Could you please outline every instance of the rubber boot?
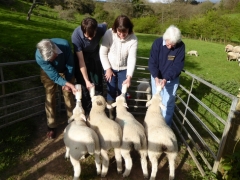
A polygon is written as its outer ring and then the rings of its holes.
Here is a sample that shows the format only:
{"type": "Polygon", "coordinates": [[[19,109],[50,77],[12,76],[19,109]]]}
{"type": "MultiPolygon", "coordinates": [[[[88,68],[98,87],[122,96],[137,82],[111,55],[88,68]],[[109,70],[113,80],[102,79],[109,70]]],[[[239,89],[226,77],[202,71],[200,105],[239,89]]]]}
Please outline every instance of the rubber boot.
{"type": "MultiPolygon", "coordinates": [[[[115,110],[113,107],[112,109],[108,109],[109,111],[109,118],[113,120],[115,119],[115,110]]],[[[108,101],[106,102],[110,105],[115,102],[113,101],[108,101]]]]}

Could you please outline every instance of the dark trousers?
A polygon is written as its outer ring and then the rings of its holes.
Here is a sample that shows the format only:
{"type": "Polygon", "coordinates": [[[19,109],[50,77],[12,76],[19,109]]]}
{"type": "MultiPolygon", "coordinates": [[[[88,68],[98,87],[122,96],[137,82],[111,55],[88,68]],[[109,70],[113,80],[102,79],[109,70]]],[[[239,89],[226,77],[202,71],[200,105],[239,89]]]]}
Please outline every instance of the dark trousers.
{"type": "MultiPolygon", "coordinates": [[[[95,85],[95,95],[103,95],[103,69],[100,60],[99,55],[99,51],[92,53],[83,53],[84,59],[86,66],[89,79],[89,81],[95,85]]],[[[76,53],[74,54],[75,62],[75,76],[77,83],[77,84],[81,84],[82,90],[82,103],[83,109],[84,109],[86,114],[89,114],[90,111],[92,106],[91,99],[88,89],[87,90],[86,85],[84,79],[80,70],[79,63],[76,53]]]]}

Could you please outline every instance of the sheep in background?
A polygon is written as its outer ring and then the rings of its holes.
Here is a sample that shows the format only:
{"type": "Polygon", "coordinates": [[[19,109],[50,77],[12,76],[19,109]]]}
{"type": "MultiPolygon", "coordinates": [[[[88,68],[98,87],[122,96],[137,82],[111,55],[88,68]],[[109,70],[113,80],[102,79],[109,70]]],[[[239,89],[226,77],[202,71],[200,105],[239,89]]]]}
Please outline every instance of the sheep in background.
{"type": "Polygon", "coordinates": [[[148,141],[148,155],[149,159],[151,162],[152,166],[152,170],[150,180],[154,180],[155,179],[158,168],[158,160],[160,157],[162,153],[166,153],[168,159],[169,165],[169,171],[170,169],[169,178],[170,180],[174,179],[175,175],[175,160],[177,156],[178,150],[177,140],[175,135],[171,128],[166,124],[165,120],[162,115],[161,108],[165,108],[162,103],[162,99],[158,92],[158,93],[154,95],[153,96],[151,100],[147,102],[146,106],[148,107],[144,121],[144,125],[148,141]]]}
{"type": "Polygon", "coordinates": [[[115,121],[120,125],[123,131],[122,143],[121,150],[121,154],[123,157],[125,161],[125,172],[123,173],[123,177],[127,177],[130,173],[132,168],[132,160],[130,154],[130,152],[132,148],[139,152],[139,153],[141,157],[141,164],[143,172],[144,178],[148,178],[147,159],[147,141],[143,125],[137,121],[131,113],[127,111],[128,107],[126,103],[125,94],[122,94],[116,98],[116,102],[111,105],[116,108],[116,117],[115,121]]]}
{"type": "Polygon", "coordinates": [[[92,99],[92,108],[89,115],[88,122],[88,123],[93,130],[98,134],[99,139],[101,148],[102,164],[102,168],[101,177],[105,177],[107,173],[109,165],[109,161],[108,152],[109,149],[114,148],[115,157],[117,165],[117,169],[118,173],[122,173],[122,163],[121,150],[122,134],[122,130],[119,124],[112,120],[108,118],[105,112],[105,108],[112,108],[111,106],[107,104],[103,96],[99,95],[97,96],[93,96],[92,99]]]}
{"type": "Polygon", "coordinates": [[[240,53],[228,52],[227,55],[227,60],[229,61],[234,60],[239,61],[240,59],[240,53]]]}
{"type": "Polygon", "coordinates": [[[73,115],[70,117],[68,121],[70,124],[65,128],[64,133],[64,137],[63,139],[66,147],[66,151],[65,158],[69,158],[69,156],[74,169],[74,178],[72,179],[76,180],[79,179],[81,172],[81,168],[79,160],[80,158],[85,156],[88,153],[95,156],[95,162],[97,170],[97,172],[98,176],[101,172],[100,153],[100,146],[99,139],[96,133],[90,128],[86,125],[86,119],[84,114],[82,111],[81,106],[81,102],[79,101],[78,100],[76,106],[73,111],[73,115]]]}
{"type": "MultiPolygon", "coordinates": [[[[151,94],[151,86],[148,79],[144,78],[138,80],[140,80],[139,86],[138,84],[137,88],[137,91],[144,91],[144,93],[142,92],[137,92],[137,99],[146,99],[148,101],[150,100],[152,95],[151,94]]],[[[136,105],[138,105],[138,101],[136,101],[136,105]]]]}
{"type": "Polygon", "coordinates": [[[232,52],[239,53],[240,53],[240,46],[237,46],[233,47],[233,48],[232,52]]]}
{"type": "Polygon", "coordinates": [[[228,45],[225,46],[225,52],[232,52],[233,50],[233,45],[228,44],[228,45]]]}
{"type": "Polygon", "coordinates": [[[193,55],[198,56],[198,52],[196,50],[193,50],[189,51],[186,53],[192,56],[193,55]]]}

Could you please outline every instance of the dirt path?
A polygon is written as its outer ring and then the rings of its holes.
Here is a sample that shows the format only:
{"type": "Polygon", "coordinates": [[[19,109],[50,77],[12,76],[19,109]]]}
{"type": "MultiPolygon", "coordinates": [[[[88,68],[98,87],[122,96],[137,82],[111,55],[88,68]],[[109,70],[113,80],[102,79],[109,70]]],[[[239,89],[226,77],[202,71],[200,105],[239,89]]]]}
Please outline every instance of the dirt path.
{"type": "MultiPolygon", "coordinates": [[[[63,131],[67,124],[65,120],[64,120],[59,124],[57,138],[53,140],[48,140],[46,137],[46,125],[45,116],[38,121],[37,139],[36,138],[28,152],[20,159],[20,163],[17,168],[9,169],[4,176],[0,177],[0,180],[6,179],[27,180],[32,180],[36,179],[41,180],[68,180],[72,179],[73,175],[73,169],[70,161],[64,159],[65,152],[65,148],[63,140],[63,131]]],[[[81,180],[87,180],[91,179],[96,180],[104,179],[109,180],[115,180],[122,179],[122,175],[117,174],[116,163],[111,150],[108,155],[111,157],[109,170],[106,178],[101,178],[96,175],[95,165],[92,156],[89,156],[85,159],[80,161],[82,170],[81,175],[81,180]]],[[[184,162],[189,156],[183,148],[181,148],[179,154],[176,164],[176,179],[181,180],[192,179],[189,173],[191,168],[184,162]]],[[[129,180],[139,180],[144,179],[140,163],[140,157],[136,152],[132,152],[131,154],[133,161],[133,167],[131,173],[129,177],[124,179],[129,180]]],[[[168,163],[166,157],[162,156],[159,161],[159,169],[157,175],[156,180],[161,179],[163,180],[168,179],[169,170],[168,167],[168,163]]],[[[150,175],[151,169],[151,163],[148,164],[150,175]]],[[[63,114],[62,119],[65,119],[66,119],[63,114]]]]}

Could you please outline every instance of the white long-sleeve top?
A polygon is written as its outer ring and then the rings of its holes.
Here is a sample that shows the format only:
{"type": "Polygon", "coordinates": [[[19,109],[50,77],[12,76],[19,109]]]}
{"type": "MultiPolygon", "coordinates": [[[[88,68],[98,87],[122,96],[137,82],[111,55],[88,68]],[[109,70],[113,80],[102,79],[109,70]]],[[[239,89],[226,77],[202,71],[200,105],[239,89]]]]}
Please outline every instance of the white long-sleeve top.
{"type": "Polygon", "coordinates": [[[118,35],[111,30],[113,29],[108,29],[105,33],[102,39],[102,43],[100,47],[100,59],[104,70],[111,68],[118,71],[127,69],[127,73],[126,76],[132,76],[135,68],[136,62],[137,47],[138,43],[137,38],[133,33],[128,35],[125,39],[121,39],[117,36],[118,35]]]}

